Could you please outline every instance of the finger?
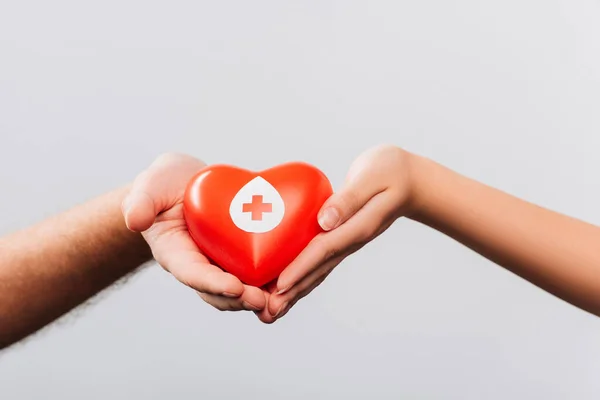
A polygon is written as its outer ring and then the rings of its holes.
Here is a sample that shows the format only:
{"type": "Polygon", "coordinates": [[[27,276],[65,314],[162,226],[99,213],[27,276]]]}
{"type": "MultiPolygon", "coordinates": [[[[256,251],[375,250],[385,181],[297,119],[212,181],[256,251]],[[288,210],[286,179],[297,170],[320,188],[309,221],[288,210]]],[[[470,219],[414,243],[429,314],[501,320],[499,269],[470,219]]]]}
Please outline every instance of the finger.
{"type": "Polygon", "coordinates": [[[237,298],[230,298],[222,296],[198,292],[199,296],[206,302],[221,311],[239,311],[243,310],[254,311],[260,311],[264,309],[266,305],[266,298],[264,293],[258,288],[250,286],[245,286],[243,294],[237,298]]]}
{"type": "Polygon", "coordinates": [[[322,284],[332,271],[334,269],[330,269],[326,274],[322,276],[310,286],[302,292],[295,298],[290,302],[288,304],[273,320],[278,320],[284,317],[288,313],[291,308],[295,306],[298,301],[305,297],[313,291],[317,287],[322,284]]]}
{"type": "Polygon", "coordinates": [[[329,260],[306,276],[286,292],[283,294],[276,294],[271,296],[268,306],[269,313],[275,318],[279,317],[288,305],[294,303],[299,299],[307,295],[312,289],[323,281],[327,275],[329,275],[333,269],[343,261],[346,255],[342,256],[339,256],[329,260]]]}
{"type": "MultiPolygon", "coordinates": [[[[153,198],[148,194],[144,188],[145,184],[140,184],[137,186],[134,184],[133,188],[123,201],[122,210],[127,228],[135,232],[142,232],[150,228],[155,221],[156,216],[162,211],[162,207],[157,206],[153,198]]],[[[146,175],[140,175],[141,177],[146,175]]]]}
{"type": "Polygon", "coordinates": [[[174,255],[170,260],[165,263],[168,270],[177,280],[199,292],[210,294],[220,295],[228,297],[238,297],[242,295],[244,291],[243,283],[234,276],[207,262],[203,262],[194,255],[200,254],[195,252],[193,253],[182,253],[176,256],[174,255]]]}
{"type": "Polygon", "coordinates": [[[239,311],[244,310],[244,308],[240,301],[237,299],[228,298],[223,296],[209,294],[205,293],[197,292],[200,298],[213,307],[220,311],[239,311]]]}
{"type": "Polygon", "coordinates": [[[242,302],[250,306],[249,310],[258,311],[264,309],[267,305],[267,293],[260,289],[260,288],[248,285],[244,285],[244,292],[240,298],[242,302]]]}
{"type": "Polygon", "coordinates": [[[254,313],[260,321],[266,324],[271,324],[275,322],[275,320],[270,314],[266,308],[265,309],[255,312],[254,313]]]}
{"type": "Polygon", "coordinates": [[[372,169],[368,169],[359,163],[355,163],[350,170],[344,186],[339,192],[335,193],[324,203],[319,212],[318,217],[318,222],[323,230],[329,231],[338,227],[350,218],[356,213],[373,197],[387,189],[386,176],[373,173],[372,169]]]}
{"type": "Polygon", "coordinates": [[[135,180],[129,193],[123,201],[122,209],[126,224],[130,230],[141,232],[149,228],[153,223],[158,214],[174,205],[181,199],[190,179],[205,166],[203,162],[190,156],[182,154],[168,153],[157,158],[146,171],[142,172],[135,180]]]}
{"type": "Polygon", "coordinates": [[[277,290],[277,281],[273,280],[267,284],[262,287],[262,289],[266,299],[266,304],[263,310],[255,312],[256,316],[258,317],[260,321],[267,324],[271,324],[275,321],[268,311],[268,305],[270,302],[273,295],[277,290]]]}
{"type": "Polygon", "coordinates": [[[298,256],[280,275],[277,282],[278,294],[284,293],[315,269],[329,260],[343,254],[350,254],[358,250],[385,230],[394,221],[395,206],[393,196],[388,196],[387,190],[375,196],[351,218],[337,229],[317,236],[308,245],[298,256]]]}
{"type": "Polygon", "coordinates": [[[244,291],[244,286],[240,280],[231,274],[225,272],[216,266],[209,263],[206,257],[201,254],[194,243],[185,230],[177,231],[155,236],[151,230],[144,235],[153,250],[154,257],[159,264],[181,282],[199,292],[230,297],[240,297],[244,291]]]}
{"type": "Polygon", "coordinates": [[[273,294],[267,290],[264,291],[264,292],[266,300],[266,305],[264,309],[259,311],[255,312],[255,314],[260,321],[266,324],[271,324],[271,323],[275,322],[275,320],[271,315],[268,310],[269,304],[272,300],[273,294]]]}
{"type": "Polygon", "coordinates": [[[266,292],[271,294],[276,292],[277,290],[277,281],[276,279],[263,286],[263,290],[267,291],[266,292]]]}

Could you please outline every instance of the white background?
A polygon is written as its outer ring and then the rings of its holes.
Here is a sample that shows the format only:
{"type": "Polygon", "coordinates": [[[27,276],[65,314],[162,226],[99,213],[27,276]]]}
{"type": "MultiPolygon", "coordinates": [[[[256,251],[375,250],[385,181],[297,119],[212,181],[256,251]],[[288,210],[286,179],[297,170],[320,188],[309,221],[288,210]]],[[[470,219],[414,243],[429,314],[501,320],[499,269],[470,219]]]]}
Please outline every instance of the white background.
{"type": "MultiPolygon", "coordinates": [[[[338,189],[351,162],[362,150],[385,141],[427,156],[462,173],[526,199],[596,224],[600,223],[600,158],[600,3],[596,1],[313,1],[292,2],[230,1],[0,1],[0,233],[9,233],[127,182],[164,151],[183,151],[205,159],[258,169],[293,160],[309,161],[323,170],[338,189]]],[[[399,221],[384,235],[341,265],[320,288],[273,326],[261,325],[252,313],[219,313],[154,265],[38,335],[0,355],[0,398],[5,399],[338,399],[600,399],[600,321],[525,282],[438,233],[408,221],[399,221]]]]}

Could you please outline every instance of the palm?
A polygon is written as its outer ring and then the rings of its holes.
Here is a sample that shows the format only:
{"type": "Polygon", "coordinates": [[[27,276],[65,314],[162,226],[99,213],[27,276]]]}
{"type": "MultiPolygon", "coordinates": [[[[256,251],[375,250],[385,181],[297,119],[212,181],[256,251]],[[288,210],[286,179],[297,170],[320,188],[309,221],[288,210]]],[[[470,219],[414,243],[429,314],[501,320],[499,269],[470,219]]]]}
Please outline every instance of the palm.
{"type": "Polygon", "coordinates": [[[183,198],[188,182],[206,165],[201,161],[187,155],[171,154],[159,158],[142,174],[135,181],[128,200],[133,206],[125,206],[125,217],[129,227],[133,230],[140,231],[150,246],[157,262],[181,282],[197,291],[204,300],[221,310],[231,310],[248,309],[256,311],[264,309],[267,299],[261,289],[245,285],[232,275],[211,264],[207,258],[202,254],[189,234],[183,213],[183,198]]]}

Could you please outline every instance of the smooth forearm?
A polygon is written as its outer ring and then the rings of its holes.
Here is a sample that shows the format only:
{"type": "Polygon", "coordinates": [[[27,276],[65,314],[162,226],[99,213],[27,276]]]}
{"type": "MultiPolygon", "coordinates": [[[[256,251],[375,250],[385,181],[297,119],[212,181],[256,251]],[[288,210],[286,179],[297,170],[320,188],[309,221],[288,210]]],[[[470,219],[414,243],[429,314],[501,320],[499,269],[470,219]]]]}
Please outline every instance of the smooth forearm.
{"type": "Polygon", "coordinates": [[[600,315],[600,228],[587,223],[540,207],[460,175],[427,159],[415,157],[415,211],[412,218],[448,235],[484,256],[547,291],[589,312],[600,315]]]}
{"type": "Polygon", "coordinates": [[[58,215],[29,228],[0,239],[0,349],[34,332],[64,314],[132,271],[151,258],[150,250],[141,235],[128,231],[119,208],[127,189],[123,188],[99,197],[62,214],[58,215]]]}

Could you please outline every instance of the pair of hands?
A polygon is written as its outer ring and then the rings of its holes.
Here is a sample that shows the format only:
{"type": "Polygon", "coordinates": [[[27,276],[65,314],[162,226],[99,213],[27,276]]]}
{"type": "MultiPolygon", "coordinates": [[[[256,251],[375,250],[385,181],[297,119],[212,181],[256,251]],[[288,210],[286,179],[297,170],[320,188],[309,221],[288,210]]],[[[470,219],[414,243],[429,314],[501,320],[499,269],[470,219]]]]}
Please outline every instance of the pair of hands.
{"type": "Polygon", "coordinates": [[[301,299],[322,283],[335,267],[347,257],[381,234],[398,218],[409,212],[412,203],[410,153],[393,146],[380,146],[364,152],[354,161],[348,173],[344,187],[326,201],[319,213],[318,220],[324,232],[315,237],[290,265],[282,272],[277,280],[262,288],[245,285],[234,276],[211,264],[199,250],[188,232],[183,213],[183,199],[186,186],[195,174],[205,166],[204,162],[190,156],[178,154],[168,154],[161,156],[146,170],[135,179],[130,192],[123,203],[123,212],[126,224],[130,230],[142,233],[149,245],[156,261],[182,283],[194,289],[203,300],[222,311],[252,310],[263,323],[272,323],[282,317],[301,299]]]}

